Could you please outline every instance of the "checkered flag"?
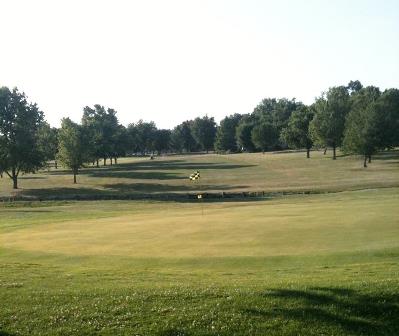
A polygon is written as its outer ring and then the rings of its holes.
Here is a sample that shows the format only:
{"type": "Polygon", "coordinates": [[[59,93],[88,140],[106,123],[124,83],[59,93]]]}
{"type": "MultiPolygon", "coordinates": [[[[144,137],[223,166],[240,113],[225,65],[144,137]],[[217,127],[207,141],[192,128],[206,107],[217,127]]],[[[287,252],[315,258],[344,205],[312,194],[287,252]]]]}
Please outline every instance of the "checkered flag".
{"type": "Polygon", "coordinates": [[[200,173],[201,172],[197,171],[196,172],[190,175],[189,177],[191,181],[194,181],[199,179],[200,177],[200,173]]]}

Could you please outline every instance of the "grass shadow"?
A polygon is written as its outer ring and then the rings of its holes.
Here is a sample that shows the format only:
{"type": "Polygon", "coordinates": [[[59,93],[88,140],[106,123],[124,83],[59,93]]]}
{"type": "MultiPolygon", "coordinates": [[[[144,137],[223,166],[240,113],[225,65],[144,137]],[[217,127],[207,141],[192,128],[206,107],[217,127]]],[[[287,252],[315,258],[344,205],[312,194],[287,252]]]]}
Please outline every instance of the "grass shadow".
{"type": "Polygon", "coordinates": [[[12,334],[8,332],[1,330],[0,331],[0,336],[13,336],[16,334],[12,334]]]}

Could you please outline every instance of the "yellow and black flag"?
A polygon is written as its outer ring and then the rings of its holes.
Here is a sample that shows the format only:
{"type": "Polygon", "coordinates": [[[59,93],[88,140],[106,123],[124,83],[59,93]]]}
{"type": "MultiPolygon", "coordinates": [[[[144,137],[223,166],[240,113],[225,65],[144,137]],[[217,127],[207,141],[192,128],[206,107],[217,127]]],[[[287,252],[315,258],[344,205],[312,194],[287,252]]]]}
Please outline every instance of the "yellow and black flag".
{"type": "Polygon", "coordinates": [[[194,181],[199,179],[200,177],[200,172],[198,171],[194,172],[196,173],[191,174],[189,178],[190,178],[190,180],[194,181]]]}

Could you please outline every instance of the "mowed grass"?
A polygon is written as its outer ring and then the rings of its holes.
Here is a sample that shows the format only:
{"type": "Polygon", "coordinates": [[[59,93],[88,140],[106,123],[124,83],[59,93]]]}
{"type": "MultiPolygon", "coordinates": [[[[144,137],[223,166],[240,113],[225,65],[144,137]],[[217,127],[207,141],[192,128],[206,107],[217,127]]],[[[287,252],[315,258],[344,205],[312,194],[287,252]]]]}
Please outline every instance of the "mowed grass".
{"type": "Polygon", "coordinates": [[[19,180],[19,190],[13,192],[11,180],[6,176],[0,180],[0,196],[20,195],[41,197],[54,196],[93,195],[139,195],[196,192],[200,190],[211,192],[261,191],[269,192],[292,191],[338,191],[395,186],[399,186],[399,150],[393,150],[376,155],[367,169],[362,168],[362,158],[355,156],[340,156],[334,162],[329,153],[323,155],[322,151],[312,151],[310,159],[306,159],[303,152],[261,153],[222,155],[218,154],[157,157],[154,161],[147,158],[128,158],[120,159],[117,165],[97,168],[88,166],[79,173],[77,185],[73,185],[70,171],[61,169],[40,172],[21,176],[19,180]],[[201,184],[189,182],[188,176],[196,170],[201,172],[201,184]]]}
{"type": "Polygon", "coordinates": [[[0,335],[308,335],[399,335],[399,189],[393,187],[317,195],[306,195],[251,201],[188,203],[129,201],[16,203],[0,205],[0,335]]]}

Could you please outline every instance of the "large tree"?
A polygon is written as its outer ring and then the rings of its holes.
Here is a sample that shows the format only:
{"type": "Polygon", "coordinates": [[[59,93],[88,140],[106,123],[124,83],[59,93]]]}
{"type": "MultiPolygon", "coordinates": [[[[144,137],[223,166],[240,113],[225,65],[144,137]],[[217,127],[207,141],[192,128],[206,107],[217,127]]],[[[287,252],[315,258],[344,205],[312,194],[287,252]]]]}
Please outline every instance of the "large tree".
{"type": "Polygon", "coordinates": [[[327,92],[317,99],[314,105],[315,109],[315,115],[310,125],[312,138],[315,143],[324,146],[331,146],[333,149],[333,159],[336,160],[336,148],[340,146],[342,143],[346,117],[350,109],[350,103],[349,94],[347,88],[343,86],[329,88],[327,92]]]}
{"type": "Polygon", "coordinates": [[[157,151],[158,155],[168,150],[169,148],[170,141],[171,135],[171,131],[167,129],[157,129],[154,135],[154,149],[157,151]]]}
{"type": "Polygon", "coordinates": [[[278,132],[276,127],[272,124],[268,122],[262,122],[261,124],[257,125],[252,129],[251,136],[252,141],[258,149],[262,150],[264,153],[266,150],[274,148],[277,142],[278,138],[278,132]]]}
{"type": "Polygon", "coordinates": [[[130,148],[132,152],[144,154],[148,153],[152,153],[155,149],[154,148],[155,134],[157,130],[155,123],[152,121],[148,122],[142,121],[144,120],[140,120],[136,123],[132,123],[128,125],[127,131],[129,135],[131,142],[130,148]]]}
{"type": "Polygon", "coordinates": [[[201,149],[207,152],[213,148],[216,132],[216,124],[213,117],[206,116],[202,118],[199,117],[194,120],[192,124],[192,133],[194,138],[198,143],[201,147],[201,149]]]}
{"type": "Polygon", "coordinates": [[[88,137],[91,136],[87,132],[84,127],[75,123],[68,118],[64,118],[62,121],[61,127],[59,131],[59,146],[57,158],[64,166],[72,170],[74,184],[77,183],[76,179],[79,169],[83,167],[85,163],[91,159],[89,151],[90,149],[88,145],[88,137]]]}
{"type": "Polygon", "coordinates": [[[284,128],[281,133],[281,137],[284,142],[288,144],[289,147],[294,148],[305,148],[307,151],[307,158],[310,158],[310,149],[312,148],[313,142],[310,135],[309,128],[310,123],[313,118],[314,114],[311,108],[303,105],[299,107],[291,114],[287,127],[284,128]]]}
{"type": "Polygon", "coordinates": [[[43,114],[38,108],[36,104],[29,103],[24,93],[20,93],[17,88],[11,90],[3,86],[0,90],[0,170],[4,171],[12,180],[14,189],[18,189],[18,177],[21,172],[26,173],[33,172],[44,165],[45,161],[45,157],[40,149],[38,141],[38,131],[43,121],[43,114]]]}
{"type": "Polygon", "coordinates": [[[198,146],[192,134],[191,128],[193,121],[189,120],[178,125],[172,130],[171,135],[170,144],[172,149],[178,152],[191,152],[197,148],[198,146]]]}
{"type": "Polygon", "coordinates": [[[364,156],[364,167],[367,167],[367,159],[371,160],[371,155],[377,152],[377,150],[383,147],[383,135],[384,131],[383,126],[383,115],[380,113],[384,111],[376,108],[376,103],[380,96],[380,92],[378,88],[374,87],[368,87],[361,89],[351,97],[352,103],[352,107],[346,121],[345,134],[343,144],[343,148],[345,152],[360,154],[364,156]]]}
{"type": "Polygon", "coordinates": [[[236,138],[236,129],[242,117],[243,116],[239,114],[235,114],[230,116],[226,116],[220,123],[220,125],[217,130],[215,144],[215,149],[219,151],[225,151],[238,152],[238,146],[236,138]]]}

